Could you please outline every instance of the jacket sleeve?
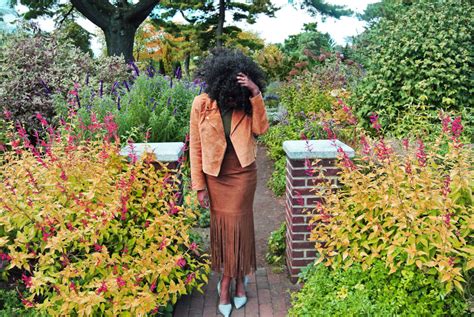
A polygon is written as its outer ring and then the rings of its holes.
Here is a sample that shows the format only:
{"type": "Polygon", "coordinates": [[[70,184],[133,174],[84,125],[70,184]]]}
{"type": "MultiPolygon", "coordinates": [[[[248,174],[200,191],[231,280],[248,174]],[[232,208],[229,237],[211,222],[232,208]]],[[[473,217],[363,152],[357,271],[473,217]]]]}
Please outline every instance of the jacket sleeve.
{"type": "Polygon", "coordinates": [[[190,118],[190,154],[191,176],[191,186],[193,190],[201,190],[206,188],[205,177],[202,168],[202,160],[201,141],[198,123],[200,114],[199,110],[201,102],[199,96],[194,99],[191,111],[190,118]]]}
{"type": "Polygon", "coordinates": [[[252,105],[252,133],[255,135],[260,135],[264,133],[268,130],[269,126],[265,105],[263,99],[261,92],[260,94],[249,99],[252,105]]]}

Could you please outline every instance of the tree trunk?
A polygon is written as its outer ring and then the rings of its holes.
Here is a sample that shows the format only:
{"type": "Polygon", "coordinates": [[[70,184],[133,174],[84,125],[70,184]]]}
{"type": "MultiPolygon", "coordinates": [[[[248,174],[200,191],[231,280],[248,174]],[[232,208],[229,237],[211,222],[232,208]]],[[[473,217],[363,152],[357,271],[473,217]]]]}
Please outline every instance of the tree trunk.
{"type": "Polygon", "coordinates": [[[226,0],[219,0],[219,12],[218,23],[216,31],[216,47],[222,47],[223,28],[225,20],[226,2],[226,0]]]}
{"type": "Polygon", "coordinates": [[[184,66],[184,70],[189,79],[190,77],[191,79],[190,68],[190,62],[191,56],[189,52],[188,51],[185,55],[184,66]]]}
{"type": "Polygon", "coordinates": [[[115,6],[107,0],[70,0],[74,7],[93,23],[102,29],[105,35],[108,55],[123,55],[126,62],[133,61],[133,47],[135,34],[139,26],[147,17],[160,0],[141,0],[134,4],[131,4],[125,0],[118,1],[115,6]]]}
{"type": "Polygon", "coordinates": [[[128,24],[124,21],[112,21],[115,22],[111,27],[104,30],[104,33],[107,46],[107,51],[109,56],[113,55],[118,56],[123,55],[124,59],[128,63],[134,60],[133,53],[133,49],[135,34],[138,28],[133,25],[128,24]]]}

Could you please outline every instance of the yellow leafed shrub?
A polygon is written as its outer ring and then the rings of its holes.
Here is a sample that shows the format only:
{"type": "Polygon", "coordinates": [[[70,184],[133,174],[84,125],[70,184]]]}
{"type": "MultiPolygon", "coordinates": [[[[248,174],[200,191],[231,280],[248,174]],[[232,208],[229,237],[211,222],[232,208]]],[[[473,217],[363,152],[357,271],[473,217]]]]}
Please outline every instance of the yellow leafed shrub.
{"type": "MultiPolygon", "coordinates": [[[[405,154],[400,155],[382,138],[371,141],[363,136],[361,140],[361,155],[351,161],[341,149],[340,169],[340,182],[343,186],[335,193],[322,189],[326,204],[317,206],[312,223],[311,239],[316,242],[316,248],[320,255],[317,261],[336,268],[347,268],[356,263],[360,263],[363,269],[367,269],[378,260],[384,261],[391,274],[407,266],[414,266],[439,278],[449,292],[454,287],[462,292],[465,278],[474,265],[473,231],[474,227],[473,202],[474,177],[472,148],[461,143],[460,138],[462,127],[460,117],[454,119],[443,115],[443,134],[428,148],[420,139],[411,145],[404,139],[405,154]]],[[[380,130],[376,115],[371,116],[373,128],[380,130]]]]}
{"type": "MultiPolygon", "coordinates": [[[[148,159],[130,162],[119,155],[120,145],[107,139],[79,141],[69,132],[74,129],[64,124],[62,133],[54,131],[49,140],[33,148],[20,127],[19,135],[10,134],[10,151],[4,153],[0,165],[0,249],[3,263],[8,262],[2,269],[19,275],[27,290],[23,293],[23,303],[49,315],[91,315],[95,313],[112,316],[125,312],[138,316],[161,311],[170,303],[175,303],[178,297],[204,285],[209,269],[207,258],[199,254],[198,246],[190,239],[189,230],[196,220],[196,213],[177,204],[179,180],[177,174],[164,167],[156,171],[148,159]]],[[[108,126],[96,123],[86,128],[113,132],[116,128],[112,120],[106,120],[108,126]]],[[[52,129],[42,120],[44,128],[52,129]]]]}

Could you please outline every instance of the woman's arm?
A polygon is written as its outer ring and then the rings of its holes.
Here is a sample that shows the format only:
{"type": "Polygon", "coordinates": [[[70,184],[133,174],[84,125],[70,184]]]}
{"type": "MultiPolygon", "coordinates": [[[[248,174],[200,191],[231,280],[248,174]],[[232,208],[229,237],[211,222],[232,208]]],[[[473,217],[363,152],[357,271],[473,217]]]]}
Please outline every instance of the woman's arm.
{"type": "Polygon", "coordinates": [[[239,73],[237,77],[237,81],[242,87],[246,87],[251,92],[252,96],[250,100],[252,107],[252,133],[255,135],[260,135],[264,133],[268,130],[269,126],[266,110],[263,99],[262,95],[257,85],[248,77],[244,73],[239,73]]]}
{"type": "Polygon", "coordinates": [[[199,129],[198,125],[199,119],[199,112],[202,101],[201,98],[203,98],[198,96],[194,99],[193,103],[190,116],[190,154],[191,176],[191,183],[192,189],[197,191],[202,190],[206,188],[205,177],[202,168],[202,162],[201,141],[199,129]]]}

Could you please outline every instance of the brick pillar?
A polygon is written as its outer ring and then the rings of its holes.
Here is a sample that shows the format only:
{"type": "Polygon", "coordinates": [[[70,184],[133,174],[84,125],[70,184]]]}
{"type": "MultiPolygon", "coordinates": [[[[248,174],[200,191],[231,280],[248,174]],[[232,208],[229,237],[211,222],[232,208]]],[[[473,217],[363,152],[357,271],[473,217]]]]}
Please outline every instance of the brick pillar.
{"type": "MultiPolygon", "coordinates": [[[[163,142],[159,143],[132,143],[134,153],[139,160],[143,155],[145,153],[154,153],[156,158],[156,162],[151,162],[156,169],[161,169],[164,163],[171,171],[175,170],[179,167],[180,163],[180,159],[184,152],[184,142],[163,142]]],[[[121,149],[120,154],[123,156],[129,156],[131,153],[131,148],[129,144],[121,149]]],[[[179,189],[180,196],[177,202],[179,204],[181,204],[183,199],[183,193],[182,182],[180,182],[179,189]]]]}
{"type": "Polygon", "coordinates": [[[318,201],[323,203],[323,197],[317,196],[312,189],[321,179],[308,173],[305,163],[306,158],[311,161],[318,160],[318,165],[323,168],[326,179],[330,180],[331,183],[336,189],[338,184],[338,169],[335,165],[338,154],[337,151],[340,146],[350,157],[354,157],[354,150],[338,140],[334,141],[330,140],[313,140],[309,141],[300,140],[296,141],[285,141],[282,145],[287,156],[286,175],[286,223],[287,227],[286,236],[286,259],[291,281],[294,283],[298,280],[298,272],[316,259],[316,251],[314,247],[314,242],[309,241],[310,231],[308,225],[312,215],[307,213],[312,211],[318,201]]]}

